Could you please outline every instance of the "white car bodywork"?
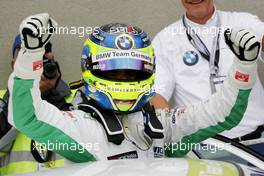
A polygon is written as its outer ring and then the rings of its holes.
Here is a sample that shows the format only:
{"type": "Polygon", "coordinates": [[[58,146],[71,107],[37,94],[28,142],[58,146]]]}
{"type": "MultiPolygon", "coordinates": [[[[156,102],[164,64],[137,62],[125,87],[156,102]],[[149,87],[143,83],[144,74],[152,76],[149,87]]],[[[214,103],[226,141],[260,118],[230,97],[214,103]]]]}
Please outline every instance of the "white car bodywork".
{"type": "Polygon", "coordinates": [[[43,170],[38,172],[22,174],[16,174],[19,176],[56,176],[60,175],[67,176],[119,176],[127,175],[144,176],[264,176],[264,163],[262,159],[247,151],[242,148],[249,148],[238,143],[237,147],[230,139],[230,143],[222,139],[211,138],[202,142],[203,144],[213,146],[217,148],[220,146],[224,146],[223,151],[219,150],[215,153],[211,153],[212,151],[207,151],[208,158],[213,159],[228,154],[240,157],[240,158],[256,167],[251,167],[240,164],[236,161],[226,162],[210,160],[198,159],[200,156],[195,151],[189,152],[187,158],[169,158],[145,160],[133,159],[122,160],[102,161],[68,165],[64,167],[43,170]]]}
{"type": "Polygon", "coordinates": [[[134,159],[126,160],[104,161],[93,162],[91,163],[75,164],[65,167],[53,169],[46,170],[38,172],[25,174],[19,174],[19,176],[56,176],[60,175],[67,176],[122,176],[126,175],[127,176],[131,175],[136,176],[251,176],[255,174],[254,176],[264,176],[264,171],[259,170],[247,167],[224,162],[215,161],[207,160],[199,160],[187,158],[178,159],[166,158],[164,159],[140,160],[134,159]]]}

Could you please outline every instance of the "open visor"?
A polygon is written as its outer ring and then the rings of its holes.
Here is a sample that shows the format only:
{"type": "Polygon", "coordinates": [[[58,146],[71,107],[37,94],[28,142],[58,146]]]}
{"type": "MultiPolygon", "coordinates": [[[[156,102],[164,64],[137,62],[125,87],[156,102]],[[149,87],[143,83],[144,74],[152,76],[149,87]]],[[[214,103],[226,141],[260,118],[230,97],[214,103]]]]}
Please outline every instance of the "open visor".
{"type": "Polygon", "coordinates": [[[154,57],[142,52],[135,51],[131,50],[127,51],[121,50],[113,50],[115,51],[110,51],[102,53],[95,55],[92,56],[92,63],[90,68],[92,73],[93,74],[99,77],[110,80],[119,81],[138,81],[146,79],[150,77],[154,72],[155,67],[154,62],[154,57]]]}

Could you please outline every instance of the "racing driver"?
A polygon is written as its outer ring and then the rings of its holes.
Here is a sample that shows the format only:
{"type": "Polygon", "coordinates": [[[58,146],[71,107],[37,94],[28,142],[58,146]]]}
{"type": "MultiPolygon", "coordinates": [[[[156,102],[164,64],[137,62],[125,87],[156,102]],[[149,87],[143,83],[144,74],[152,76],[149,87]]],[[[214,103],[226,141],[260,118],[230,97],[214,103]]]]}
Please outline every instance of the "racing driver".
{"type": "Polygon", "coordinates": [[[9,110],[9,122],[26,135],[51,149],[52,145],[55,152],[74,162],[81,162],[127,158],[145,158],[176,157],[184,156],[191,149],[192,144],[196,144],[225,130],[229,130],[239,123],[246,109],[249,95],[256,78],[256,59],[259,53],[260,47],[259,38],[247,29],[232,29],[225,31],[226,42],[236,56],[232,67],[222,89],[204,102],[188,107],[176,109],[170,112],[162,110],[154,110],[148,103],[149,98],[153,95],[152,88],[155,72],[155,59],[150,40],[145,32],[134,26],[116,23],[103,26],[90,35],[84,44],[81,62],[83,82],[87,99],[70,111],[61,111],[56,107],[41,99],[39,88],[39,80],[42,73],[42,56],[44,52],[44,47],[54,33],[57,24],[47,13],[30,16],[23,21],[20,26],[20,31],[22,39],[22,47],[20,51],[12,73],[9,78],[8,86],[10,91],[9,110]],[[191,147],[180,148],[180,143],[191,147]]]}

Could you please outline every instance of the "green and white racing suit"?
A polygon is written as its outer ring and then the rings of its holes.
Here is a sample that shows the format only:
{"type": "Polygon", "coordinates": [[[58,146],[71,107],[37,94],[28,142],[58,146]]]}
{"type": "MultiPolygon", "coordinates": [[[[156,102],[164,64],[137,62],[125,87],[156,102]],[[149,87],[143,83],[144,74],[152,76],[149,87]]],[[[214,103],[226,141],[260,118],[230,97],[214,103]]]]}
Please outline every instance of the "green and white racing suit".
{"type": "Polygon", "coordinates": [[[164,139],[147,140],[143,134],[144,125],[142,112],[137,112],[122,116],[120,118],[124,128],[125,140],[119,145],[108,142],[106,134],[101,124],[90,116],[92,115],[80,110],[66,111],[62,111],[40,98],[39,83],[40,74],[36,75],[35,70],[28,67],[34,65],[32,59],[25,59],[27,55],[32,55],[27,50],[23,51],[23,62],[16,62],[15,70],[10,76],[8,86],[10,91],[9,112],[9,122],[19,130],[33,139],[58,153],[68,159],[75,162],[82,162],[100,160],[127,158],[143,158],[184,156],[191,147],[185,147],[182,150],[180,146],[190,146],[225,130],[229,130],[235,126],[240,122],[247,107],[248,98],[252,87],[255,81],[256,69],[256,62],[241,63],[238,59],[234,59],[234,63],[225,82],[222,90],[215,94],[208,100],[192,106],[184,108],[180,108],[171,114],[163,111],[158,111],[157,115],[163,126],[164,130],[164,139]]]}

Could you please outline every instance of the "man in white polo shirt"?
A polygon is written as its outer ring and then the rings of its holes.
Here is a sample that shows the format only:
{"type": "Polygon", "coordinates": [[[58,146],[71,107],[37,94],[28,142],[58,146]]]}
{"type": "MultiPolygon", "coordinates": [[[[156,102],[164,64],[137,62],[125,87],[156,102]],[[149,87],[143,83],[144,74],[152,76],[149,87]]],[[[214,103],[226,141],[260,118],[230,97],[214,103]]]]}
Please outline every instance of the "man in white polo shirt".
{"type": "MultiPolygon", "coordinates": [[[[218,90],[221,86],[233,61],[234,56],[232,52],[225,43],[223,31],[228,28],[241,27],[246,29],[250,28],[262,38],[264,33],[264,23],[260,21],[258,17],[248,13],[228,12],[220,11],[215,8],[213,0],[182,0],[182,4],[186,10],[186,14],[178,21],[170,25],[157,34],[153,41],[153,45],[155,52],[157,62],[155,86],[157,94],[151,101],[156,108],[169,108],[168,102],[172,100],[173,104],[170,108],[178,106],[184,106],[192,104],[201,100],[207,100],[209,96],[218,90]]],[[[260,138],[263,131],[264,117],[264,90],[258,77],[257,82],[251,94],[247,110],[244,117],[238,126],[222,134],[230,138],[236,138],[237,141],[242,141],[260,138]]],[[[264,155],[264,144],[260,148],[260,144],[252,147],[264,155]]]]}

